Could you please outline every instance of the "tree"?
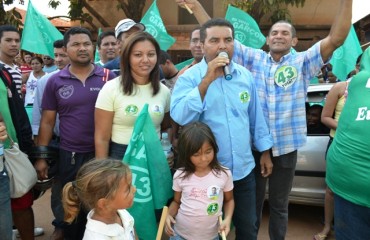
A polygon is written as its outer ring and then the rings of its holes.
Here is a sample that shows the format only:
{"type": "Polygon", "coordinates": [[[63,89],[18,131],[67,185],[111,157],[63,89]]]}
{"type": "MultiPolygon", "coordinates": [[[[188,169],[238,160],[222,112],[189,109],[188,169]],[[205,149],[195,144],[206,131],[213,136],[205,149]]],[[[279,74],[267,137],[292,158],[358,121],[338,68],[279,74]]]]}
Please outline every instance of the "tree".
{"type": "MultiPolygon", "coordinates": [[[[98,21],[100,26],[105,27],[110,27],[109,23],[85,0],[69,0],[70,4],[69,10],[68,14],[59,16],[53,16],[48,18],[51,19],[60,17],[64,17],[69,18],[72,20],[80,20],[82,23],[87,22],[95,31],[99,28],[93,22],[93,17],[98,21]]],[[[146,0],[116,0],[117,4],[116,7],[124,12],[127,17],[132,19],[137,22],[141,19],[146,0]]],[[[9,5],[13,4],[17,0],[0,0],[0,25],[9,24],[19,27],[22,25],[21,16],[19,12],[14,9],[9,11],[5,12],[4,5],[9,5]]],[[[60,5],[60,0],[49,0],[49,6],[55,9],[60,5]]],[[[114,1],[109,1],[103,2],[103,1],[99,4],[110,4],[114,1]]],[[[18,0],[20,4],[24,4],[22,0],[18,0]]]]}
{"type": "MultiPolygon", "coordinates": [[[[0,25],[4,25],[8,24],[13,25],[17,27],[21,25],[22,25],[22,23],[21,18],[22,18],[20,13],[14,9],[10,10],[6,12],[4,8],[4,5],[9,5],[13,3],[15,1],[11,0],[0,0],[0,25]]],[[[19,1],[21,5],[23,2],[23,1],[19,1]]]]}
{"type": "MultiPolygon", "coordinates": [[[[92,23],[92,19],[91,15],[96,18],[99,22],[101,26],[105,27],[109,27],[109,23],[93,8],[91,6],[86,0],[70,0],[70,7],[69,16],[73,20],[78,20],[85,21],[89,23],[96,29],[98,29],[92,23]],[[84,13],[83,11],[84,7],[88,13],[84,13]]],[[[142,16],[144,7],[147,0],[117,0],[117,6],[116,4],[117,9],[122,10],[128,18],[130,18],[137,22],[139,22],[142,16]]],[[[60,3],[60,0],[50,0],[49,5],[54,8],[57,8],[60,3]]],[[[108,2],[105,3],[110,4],[110,2],[106,1],[108,2]]]]}
{"type": "Polygon", "coordinates": [[[243,1],[237,0],[225,0],[225,2],[230,4],[238,8],[242,9],[252,16],[256,21],[256,22],[260,22],[261,18],[266,15],[269,15],[269,20],[273,23],[279,20],[285,20],[290,21],[291,17],[288,8],[289,5],[299,7],[303,7],[305,0],[241,0],[243,1]]]}

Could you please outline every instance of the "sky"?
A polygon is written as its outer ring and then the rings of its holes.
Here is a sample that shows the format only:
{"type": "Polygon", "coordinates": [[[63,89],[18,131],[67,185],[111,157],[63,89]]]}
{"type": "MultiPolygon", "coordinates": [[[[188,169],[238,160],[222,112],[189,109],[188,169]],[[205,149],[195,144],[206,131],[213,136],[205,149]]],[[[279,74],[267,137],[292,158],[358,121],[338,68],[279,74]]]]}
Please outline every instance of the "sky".
{"type": "MultiPolygon", "coordinates": [[[[52,9],[54,8],[49,7],[48,2],[49,4],[49,0],[32,0],[32,5],[41,13],[49,17],[60,15],[68,15],[69,7],[68,9],[69,5],[70,4],[68,0],[59,0],[61,3],[58,7],[57,9],[52,9]]],[[[14,3],[11,5],[3,5],[5,6],[5,10],[8,10],[14,7],[15,7],[27,10],[27,8],[29,0],[24,0],[24,5],[22,5],[18,4],[19,0],[14,0],[14,3]]]]}
{"type": "Polygon", "coordinates": [[[369,14],[370,14],[370,4],[368,3],[364,3],[368,0],[353,0],[353,6],[352,4],[353,12],[352,10],[353,15],[352,22],[354,23],[361,19],[369,14]]]}

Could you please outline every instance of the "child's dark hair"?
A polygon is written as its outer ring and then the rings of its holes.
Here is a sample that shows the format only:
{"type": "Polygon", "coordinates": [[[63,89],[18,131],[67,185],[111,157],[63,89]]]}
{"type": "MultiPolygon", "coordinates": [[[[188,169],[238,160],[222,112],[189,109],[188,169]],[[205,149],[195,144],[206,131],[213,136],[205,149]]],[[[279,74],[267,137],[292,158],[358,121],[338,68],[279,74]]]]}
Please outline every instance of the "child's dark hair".
{"type": "Polygon", "coordinates": [[[68,183],[64,186],[62,200],[64,212],[64,220],[68,223],[72,223],[80,211],[81,205],[89,210],[93,209],[99,199],[103,198],[110,199],[114,197],[118,188],[122,178],[127,178],[130,173],[130,170],[128,166],[119,160],[111,159],[107,159],[103,160],[92,160],[83,165],[79,170],[76,177],[76,180],[68,183]]]}
{"type": "Polygon", "coordinates": [[[218,173],[222,171],[226,172],[224,168],[220,164],[217,159],[218,146],[215,138],[210,128],[205,123],[199,122],[194,122],[184,126],[179,137],[178,144],[178,167],[184,169],[184,174],[180,174],[182,178],[186,178],[195,172],[195,168],[194,164],[190,160],[191,156],[198,152],[204,143],[207,142],[210,144],[214,151],[214,158],[209,165],[214,173],[218,173]]]}

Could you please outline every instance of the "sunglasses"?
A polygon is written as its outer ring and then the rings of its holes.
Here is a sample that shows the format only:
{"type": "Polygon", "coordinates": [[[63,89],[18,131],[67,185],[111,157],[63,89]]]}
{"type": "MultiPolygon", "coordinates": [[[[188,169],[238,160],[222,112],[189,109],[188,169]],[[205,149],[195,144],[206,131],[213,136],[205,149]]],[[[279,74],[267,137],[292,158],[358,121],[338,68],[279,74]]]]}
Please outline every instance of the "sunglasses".
{"type": "Polygon", "coordinates": [[[49,57],[43,57],[44,60],[51,60],[51,58],[49,57]]]}

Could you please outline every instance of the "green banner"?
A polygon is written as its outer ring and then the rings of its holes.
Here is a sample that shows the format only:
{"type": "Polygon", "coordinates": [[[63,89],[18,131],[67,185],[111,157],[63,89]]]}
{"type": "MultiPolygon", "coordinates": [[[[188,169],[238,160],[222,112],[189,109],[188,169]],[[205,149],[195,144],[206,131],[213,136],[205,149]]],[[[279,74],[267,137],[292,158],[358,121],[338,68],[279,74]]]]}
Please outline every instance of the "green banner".
{"type": "Polygon", "coordinates": [[[191,64],[194,60],[194,58],[190,58],[192,59],[189,59],[175,65],[175,67],[178,68],[176,69],[180,71],[182,69],[186,66],[191,64]]]}
{"type": "Polygon", "coordinates": [[[334,51],[332,58],[329,62],[332,64],[333,68],[332,72],[338,79],[342,81],[346,80],[349,73],[355,69],[356,65],[356,61],[362,52],[361,46],[358,39],[355,31],[353,26],[352,26],[348,35],[343,45],[334,51]]]}
{"type": "Polygon", "coordinates": [[[146,27],[146,31],[148,32],[156,39],[160,46],[161,50],[166,51],[174,44],[176,40],[171,36],[168,34],[166,30],[161,17],[155,0],[142,18],[141,23],[145,25],[146,27]]]}
{"type": "Polygon", "coordinates": [[[241,42],[243,45],[258,49],[262,47],[265,44],[266,40],[265,36],[261,32],[258,25],[254,19],[247,13],[235,7],[229,5],[226,14],[225,19],[229,21],[233,24],[235,33],[235,39],[241,42]]]}
{"type": "MultiPolygon", "coordinates": [[[[100,58],[98,49],[98,45],[96,43],[95,53],[94,62],[96,63],[100,61],[100,58]]],[[[99,28],[98,31],[98,38],[102,32],[101,28],[99,28]]]]}
{"type": "Polygon", "coordinates": [[[59,31],[49,20],[35,9],[32,4],[32,1],[30,0],[28,6],[24,26],[22,34],[21,45],[21,49],[31,52],[50,56],[54,59],[54,52],[53,45],[54,41],[58,40],[63,39],[63,35],[59,31]]]}
{"type": "Polygon", "coordinates": [[[135,228],[139,238],[145,240],[151,240],[155,239],[157,231],[157,226],[154,209],[160,209],[167,204],[168,199],[173,196],[172,185],[172,176],[158,136],[155,129],[154,125],[148,112],[148,104],[145,104],[136,121],[130,142],[125,154],[123,161],[129,165],[132,172],[132,180],[137,190],[135,196],[133,206],[128,210],[135,220],[135,228]]]}

